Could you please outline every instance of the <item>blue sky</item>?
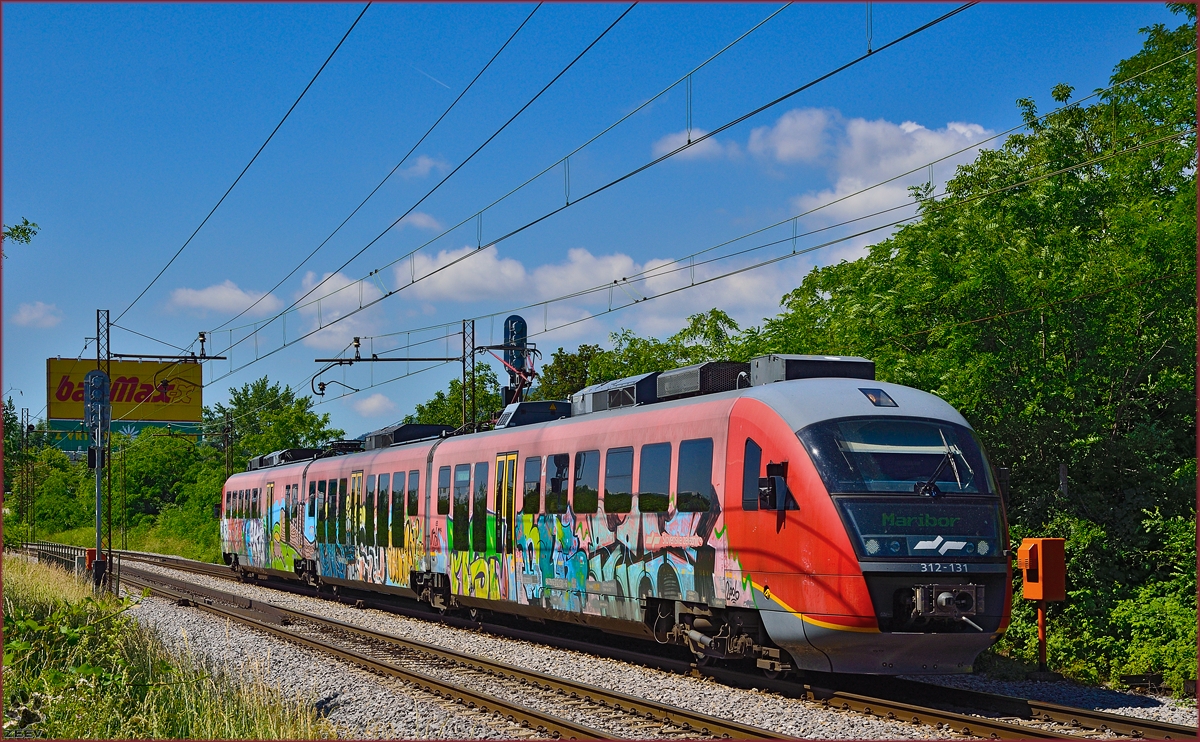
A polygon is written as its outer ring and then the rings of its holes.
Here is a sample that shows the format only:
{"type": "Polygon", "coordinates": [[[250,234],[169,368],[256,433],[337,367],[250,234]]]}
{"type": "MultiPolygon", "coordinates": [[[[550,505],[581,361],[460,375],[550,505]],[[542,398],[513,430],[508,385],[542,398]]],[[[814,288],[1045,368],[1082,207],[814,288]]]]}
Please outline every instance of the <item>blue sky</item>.
{"type": "MultiPolygon", "coordinates": [[[[262,296],[332,231],[401,158],[535,6],[374,4],[236,189],[155,286],[120,321],[121,326],[184,347],[261,298],[233,327],[265,322],[331,274],[308,300],[343,289],[271,323],[234,330],[233,360],[206,367],[205,402],[222,401],[228,388],[264,375],[306,390],[315,357],[339,353],[355,334],[376,352],[425,339],[413,355],[442,355],[460,341],[440,339],[463,317],[479,316],[476,340],[499,342],[503,311],[651,270],[650,280],[613,289],[615,305],[791,252],[791,242],[666,274],[668,261],[822,206],[796,222],[801,233],[906,203],[905,187],[931,177],[924,163],[967,149],[932,168],[935,183],[944,182],[977,142],[1020,123],[1014,100],[1028,96],[1049,111],[1051,86],[1066,81],[1082,96],[1107,83],[1114,63],[1138,51],[1141,26],[1181,23],[1162,4],[980,4],[591,199],[355,313],[359,305],[443,266],[479,246],[479,224],[473,220],[396,264],[392,263],[535,175],[659,92],[779,8],[780,4],[671,4],[638,5],[521,116],[409,217],[341,271],[333,273],[466,157],[620,15],[626,5],[545,4],[407,163],[315,257],[273,293],[262,296]],[[916,174],[826,208],[835,199],[915,168],[916,174]]],[[[3,222],[31,219],[43,228],[31,246],[7,245],[3,298],[5,395],[36,413],[45,404],[45,357],[78,355],[101,307],[120,314],[194,230],[263,141],[362,9],[362,4],[21,4],[3,5],[3,222]]],[[[865,3],[790,6],[691,77],[692,131],[708,132],[866,51],[865,3]]],[[[812,266],[854,257],[886,230],[585,321],[610,306],[608,291],[523,312],[543,351],[595,341],[622,327],[662,337],[693,313],[720,306],[745,325],[759,323],[812,266]]],[[[632,170],[687,139],[687,94],[680,84],[569,160],[571,198],[632,170]]],[[[379,364],[328,375],[363,391],[319,405],[352,436],[396,420],[459,372],[449,365],[387,384],[406,364],[379,364]]],[[[564,204],[562,165],[483,213],[482,244],[564,204]]],[[[947,4],[874,4],[871,34],[875,48],[955,7],[947,4]]],[[[114,352],[170,353],[172,348],[114,329],[114,352]]],[[[709,254],[710,258],[792,235],[788,224],[709,254]]],[[[797,239],[800,248],[850,234],[849,226],[797,239]]],[[[224,326],[208,350],[222,350],[231,337],[224,326]]]]}

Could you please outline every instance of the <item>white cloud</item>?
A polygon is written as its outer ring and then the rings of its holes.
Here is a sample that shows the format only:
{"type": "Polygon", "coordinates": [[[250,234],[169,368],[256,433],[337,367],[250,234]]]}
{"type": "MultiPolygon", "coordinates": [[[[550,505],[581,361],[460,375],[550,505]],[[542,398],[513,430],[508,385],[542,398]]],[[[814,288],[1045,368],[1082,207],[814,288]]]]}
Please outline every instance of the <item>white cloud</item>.
{"type": "Polygon", "coordinates": [[[769,155],[781,162],[814,162],[827,152],[831,145],[830,125],[841,118],[836,111],[809,108],[789,110],[771,126],[755,128],[751,133],[748,145],[749,151],[759,156],[769,155]]]}
{"type": "MultiPolygon", "coordinates": [[[[332,274],[327,273],[322,276],[323,282],[317,290],[303,300],[306,306],[297,310],[304,320],[306,333],[324,327],[303,341],[311,347],[327,350],[340,350],[348,344],[354,336],[364,336],[373,334],[379,326],[380,311],[378,305],[361,311],[355,311],[382,296],[382,291],[375,283],[367,281],[357,281],[342,273],[332,274]]],[[[297,300],[320,282],[311,270],[304,277],[301,290],[296,293],[297,300]]]]}
{"type": "Polygon", "coordinates": [[[630,256],[619,253],[598,256],[583,248],[573,248],[568,251],[567,260],[561,263],[541,265],[533,271],[533,286],[538,298],[548,298],[606,283],[633,275],[642,269],[630,256]]]}
{"type": "Polygon", "coordinates": [[[354,400],[351,404],[354,410],[364,417],[376,417],[388,414],[392,414],[396,412],[397,408],[391,399],[380,393],[376,393],[367,397],[354,400]]]}
{"type": "Polygon", "coordinates": [[[413,164],[401,170],[401,175],[406,178],[419,177],[426,177],[435,169],[442,173],[449,169],[449,164],[439,158],[432,158],[425,155],[419,155],[413,164]]]}
{"type": "Polygon", "coordinates": [[[31,304],[25,302],[19,305],[17,314],[12,318],[13,323],[19,326],[32,327],[46,329],[57,325],[63,320],[62,312],[53,304],[47,304],[37,301],[31,304]]]}
{"type": "Polygon", "coordinates": [[[417,253],[410,261],[404,261],[395,267],[395,277],[398,285],[402,286],[409,283],[414,273],[419,281],[409,290],[417,299],[429,301],[440,299],[468,301],[512,295],[523,288],[527,278],[524,266],[515,259],[499,257],[497,248],[489,247],[481,250],[467,246],[456,249],[439,251],[435,257],[417,253]]]}
{"type": "MultiPolygon", "coordinates": [[[[727,144],[718,140],[714,137],[710,137],[678,153],[675,157],[681,159],[712,159],[724,156],[735,157],[741,152],[736,143],[731,142],[727,144]]],[[[688,133],[685,129],[678,132],[668,134],[655,141],[652,147],[653,156],[657,158],[674,151],[688,143],[688,133]]],[[[693,129],[690,137],[694,141],[708,132],[700,129],[693,129]]]]}
{"type": "Polygon", "coordinates": [[[233,281],[228,280],[202,289],[178,288],[172,291],[168,304],[171,308],[192,310],[204,314],[210,311],[223,312],[239,312],[247,308],[257,300],[263,298],[250,312],[251,315],[260,316],[276,312],[282,305],[281,301],[273,295],[241,289],[233,281]]]}
{"type": "MultiPolygon", "coordinates": [[[[969,147],[932,167],[932,179],[937,190],[944,185],[959,164],[972,161],[979,151],[972,144],[995,133],[979,125],[953,121],[941,128],[929,128],[912,121],[897,123],[885,120],[845,119],[837,112],[809,108],[790,110],[773,126],[752,132],[750,149],[784,162],[802,160],[802,152],[795,148],[802,139],[826,142],[823,155],[811,155],[826,161],[832,187],[798,196],[793,204],[799,212],[822,207],[814,221],[825,223],[846,220],[905,204],[906,208],[856,224],[855,231],[913,213],[908,187],[930,181],[930,171],[922,165],[969,147]],[[780,132],[803,130],[805,123],[811,126],[804,137],[779,138],[780,132]],[[886,185],[874,185],[914,169],[918,170],[886,185]],[[876,186],[864,193],[856,194],[870,186],[876,186]]],[[[864,239],[870,244],[887,236],[885,232],[864,239]]]]}
{"type": "Polygon", "coordinates": [[[433,231],[439,231],[443,229],[443,225],[432,215],[420,211],[409,214],[400,222],[401,226],[412,226],[433,231]]]}

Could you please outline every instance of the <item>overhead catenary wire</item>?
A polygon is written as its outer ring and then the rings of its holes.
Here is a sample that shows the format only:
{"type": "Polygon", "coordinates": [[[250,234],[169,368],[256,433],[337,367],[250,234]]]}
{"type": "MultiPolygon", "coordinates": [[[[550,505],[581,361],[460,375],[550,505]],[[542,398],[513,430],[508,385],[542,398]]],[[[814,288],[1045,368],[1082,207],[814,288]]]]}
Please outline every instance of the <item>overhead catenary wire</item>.
{"type": "MultiPolygon", "coordinates": [[[[650,300],[661,298],[798,257],[830,246],[848,241],[921,218],[930,213],[961,206],[1076,170],[1194,133],[1195,129],[1188,129],[1133,146],[1117,152],[1112,152],[1013,183],[995,188],[963,199],[932,205],[924,212],[849,234],[800,250],[793,251],[667,290],[606,309],[538,331],[528,333],[527,337],[539,336],[623,310],[650,300]]],[[[393,380],[389,380],[360,388],[359,393],[393,380]]],[[[482,316],[497,316],[521,309],[517,308],[482,316]]],[[[788,236],[769,244],[788,243],[792,238],[788,236]]],[[[350,395],[342,394],[338,398],[350,395]]]]}
{"type": "MultiPolygon", "coordinates": [[[[1023,122],[1010,128],[985,138],[886,179],[821,204],[808,210],[769,225],[718,244],[694,254],[677,259],[685,260],[703,253],[751,236],[814,213],[868,192],[920,171],[930,169],[933,165],[946,161],[971,150],[979,148],[988,143],[1012,133],[1020,129],[1026,128],[1029,124],[1023,122]]],[[[1066,109],[1078,106],[1082,102],[1132,82],[1142,76],[1195,53],[1194,49],[1135,74],[1106,88],[1099,89],[1086,96],[1052,110],[1035,118],[1035,122],[1044,120],[1066,109]]],[[[483,209],[459,224],[449,228],[418,247],[414,250],[371,271],[367,278],[378,275],[382,271],[403,261],[411,255],[445,236],[471,219],[481,217],[483,209]]],[[[366,279],[365,277],[308,302],[296,305],[294,309],[302,309],[313,306],[317,302],[331,297],[366,279]]],[[[532,181],[531,179],[491,204],[483,210],[487,210],[532,181]]],[[[539,176],[568,159],[564,157],[551,166],[542,171],[539,176]]],[[[253,326],[248,324],[231,329],[238,330],[253,326]]],[[[586,143],[570,153],[575,155],[586,143]]],[[[482,236],[477,240],[482,247],[482,236]]],[[[769,17],[758,24],[766,23],[769,17]]],[[[751,28],[743,37],[755,29],[751,28]]],[[[588,141],[594,141],[599,135],[588,141]]],[[[776,13],[780,12],[784,8],[780,8],[776,13]]],[[[495,243],[488,243],[489,247],[495,243]]],[[[677,85],[678,81],[672,85],[677,85]]],[[[252,325],[257,326],[257,322],[252,325]]],[[[713,59],[715,55],[708,60],[713,59]]]]}
{"type": "MultiPolygon", "coordinates": [[[[961,205],[978,199],[984,197],[1016,188],[1045,178],[1064,173],[1077,168],[1099,163],[1118,155],[1136,151],[1145,147],[1154,145],[1170,139],[1177,138],[1191,132],[1191,130],[1179,132],[1117,152],[1109,152],[1087,161],[1066,167],[1062,169],[1049,174],[1037,176],[1017,183],[999,187],[988,191],[981,194],[977,194],[964,200],[951,202],[950,204],[944,205],[939,204],[928,208],[922,213],[933,213],[949,206],[961,205]]],[[[485,315],[475,318],[480,319],[497,316],[508,312],[540,306],[549,306],[549,304],[582,295],[608,289],[611,284],[606,283],[584,290],[573,292],[563,297],[525,305],[503,312],[485,315]]],[[[897,226],[920,216],[920,213],[915,215],[891,222],[850,236],[852,238],[862,236],[886,228],[897,226]]],[[[841,224],[833,225],[811,231],[814,233],[828,230],[833,227],[840,226],[858,221],[871,216],[876,216],[880,214],[889,212],[903,207],[903,205],[880,211],[874,214],[869,214],[864,217],[858,217],[848,220],[841,224]]],[[[771,246],[773,245],[792,241],[792,237],[790,236],[770,242],[733,254],[737,255],[771,246]]],[[[843,241],[845,241],[840,239],[832,242],[822,244],[816,248],[794,251],[790,257],[805,254],[813,250],[843,241]]],[[[636,275],[639,277],[656,277],[658,273],[652,273],[652,271],[659,271],[658,267],[649,271],[644,271],[636,275]]],[[[381,302],[390,295],[383,295],[363,307],[366,308],[372,305],[381,302]]],[[[688,258],[684,257],[673,261],[669,265],[678,265],[688,258]]],[[[765,263],[755,265],[754,268],[761,267],[779,261],[773,260],[765,263]]],[[[631,304],[619,305],[620,309],[643,300],[644,299],[636,299],[631,304]]],[[[627,279],[618,283],[623,286],[630,285],[627,279]]],[[[777,225],[786,223],[792,219],[788,218],[777,223],[777,225]]],[[[706,280],[693,285],[703,285],[712,281],[706,280]]],[[[665,273],[676,272],[684,268],[676,268],[665,273]]],[[[739,270],[732,273],[721,276],[733,275],[744,271],[739,270]]],[[[305,337],[320,331],[320,328],[309,333],[305,337]]],[[[244,368],[255,361],[251,361],[239,368],[244,368]]],[[[713,260],[722,259],[726,259],[732,256],[725,256],[713,260]]],[[[749,234],[755,234],[763,230],[756,230],[749,234]]],[[[707,249],[693,254],[693,257],[701,252],[707,251],[707,249]]],[[[600,316],[609,312],[603,312],[594,316],[600,316]]],[[[440,327],[445,325],[439,324],[430,327],[440,327]]],[[[727,244],[737,240],[731,240],[722,244],[727,244]]],[[[403,332],[413,332],[419,330],[408,330],[403,332]]],[[[272,354],[280,349],[278,348],[270,352],[272,354]]],[[[375,338],[384,336],[371,336],[375,338]]],[[[703,263],[714,262],[712,260],[703,263]]],[[[692,268],[689,264],[688,268],[692,268]]]]}
{"type": "MultiPolygon", "coordinates": [[[[506,240],[557,214],[634,176],[762,112],[833,76],[854,66],[869,56],[864,54],[794,89],[755,109],[732,120],[712,131],[696,137],[691,143],[685,144],[571,201],[509,232],[501,237],[491,241],[485,246],[446,263],[436,268],[421,278],[427,278],[448,268],[487,248],[506,240]]],[[[947,20],[957,14],[973,6],[977,0],[973,0],[954,9],[894,39],[876,50],[875,55],[947,20]]],[[[278,314],[266,321],[264,325],[274,321],[298,305],[322,284],[335,275],[377,241],[410,212],[411,208],[336,270],[278,314]]],[[[327,327],[356,313],[365,307],[361,306],[358,310],[346,313],[331,321],[327,327]]],[[[417,282],[416,281],[384,294],[382,298],[386,298],[417,282]]],[[[260,357],[266,357],[287,346],[281,346],[260,357]]],[[[251,335],[247,335],[231,345],[239,345],[251,335]]],[[[377,269],[368,275],[373,276],[383,269],[377,269]]],[[[637,3],[626,9],[627,14],[637,3]]],[[[624,17],[624,12],[614,24],[624,17]]],[[[256,352],[256,361],[261,359],[256,352]]]]}
{"type": "MultiPolygon", "coordinates": [[[[569,159],[637,113],[657,100],[729,50],[793,4],[789,2],[781,6],[686,73],[566,154],[485,206],[412,250],[374,270],[365,279],[377,275],[383,270],[400,262],[473,220],[477,222],[477,247],[483,247],[482,232],[482,217],[484,213],[498,205],[560,165],[569,172],[569,159]]],[[[341,287],[311,301],[294,305],[287,310],[305,308],[319,300],[343,291],[348,287],[341,287]]],[[[243,329],[257,322],[232,328],[233,330],[243,329]]],[[[215,328],[213,332],[226,328],[227,322],[215,328]]],[[[566,189],[569,198],[569,185],[566,189]]],[[[279,288],[277,284],[271,291],[279,288]]],[[[570,177],[565,173],[565,180],[570,177]]]]}
{"type": "Polygon", "coordinates": [[[337,269],[321,280],[271,320],[281,316],[315,291],[333,276],[337,274],[389,232],[433,194],[500,134],[564,75],[614,28],[638,3],[633,2],[590,43],[532,97],[469,155],[455,167],[397,218],[337,269]]]}
{"type": "Polygon", "coordinates": [[[113,321],[119,321],[150,289],[188,246],[240,181],[309,90],[340,48],[371,5],[369,0],[323,63],[263,143],[213,207],[187,239],[147,285],[113,321]]]}
{"type": "Polygon", "coordinates": [[[455,107],[529,22],[543,3],[539,2],[456,97],[387,174],[331,233],[269,290],[263,294],[250,305],[231,318],[212,330],[214,332],[222,329],[248,312],[269,296],[313,258],[366,204],[390,179],[424,141],[428,138],[441,122],[455,107]]]}
{"type": "Polygon", "coordinates": [[[110,327],[114,329],[118,329],[169,347],[184,353],[189,352],[190,348],[184,348],[140,332],[114,323],[110,323],[110,327]]]}

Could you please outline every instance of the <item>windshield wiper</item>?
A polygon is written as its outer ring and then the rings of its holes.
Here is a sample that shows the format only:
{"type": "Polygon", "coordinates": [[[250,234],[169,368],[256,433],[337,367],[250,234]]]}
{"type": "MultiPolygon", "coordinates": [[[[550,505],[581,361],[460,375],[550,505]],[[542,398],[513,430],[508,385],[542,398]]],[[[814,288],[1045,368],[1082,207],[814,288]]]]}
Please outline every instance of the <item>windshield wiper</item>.
{"type": "Polygon", "coordinates": [[[929,480],[914,485],[914,491],[919,495],[932,497],[942,494],[935,483],[937,479],[941,474],[948,463],[952,463],[952,454],[947,450],[929,480]]]}
{"type": "Polygon", "coordinates": [[[945,452],[937,467],[927,482],[914,484],[914,491],[921,495],[933,497],[942,494],[936,485],[936,481],[948,464],[952,467],[960,492],[963,488],[961,478],[957,464],[954,459],[955,454],[962,455],[956,447],[951,447],[945,437],[944,432],[939,429],[945,452]]]}

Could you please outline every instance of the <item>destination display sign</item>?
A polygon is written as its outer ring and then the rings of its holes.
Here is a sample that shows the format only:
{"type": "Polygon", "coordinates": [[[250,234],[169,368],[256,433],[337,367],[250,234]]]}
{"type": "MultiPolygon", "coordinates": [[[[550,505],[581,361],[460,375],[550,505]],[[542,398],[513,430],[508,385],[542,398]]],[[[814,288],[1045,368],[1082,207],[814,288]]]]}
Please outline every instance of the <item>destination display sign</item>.
{"type": "MultiPolygon", "coordinates": [[[[110,385],[111,419],[115,429],[124,421],[199,422],[202,418],[202,379],[200,363],[180,362],[111,361],[109,375],[110,385]]],[[[82,420],[84,416],[84,377],[97,366],[95,360],[52,358],[47,360],[47,419],[82,420]]]]}

